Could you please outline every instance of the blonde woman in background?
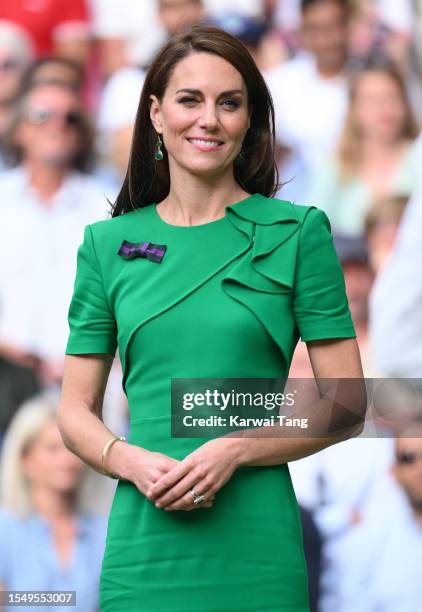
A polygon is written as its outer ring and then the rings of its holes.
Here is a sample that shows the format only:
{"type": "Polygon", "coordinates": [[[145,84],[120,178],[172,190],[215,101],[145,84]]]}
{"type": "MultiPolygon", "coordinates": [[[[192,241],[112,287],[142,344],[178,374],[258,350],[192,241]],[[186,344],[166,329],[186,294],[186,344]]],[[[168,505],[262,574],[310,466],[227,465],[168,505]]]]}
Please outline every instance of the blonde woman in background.
{"type": "MultiPolygon", "coordinates": [[[[76,591],[76,605],[72,610],[87,612],[98,612],[98,579],[105,537],[106,523],[105,518],[87,512],[89,472],[81,460],[65,448],[56,423],[58,399],[56,392],[46,392],[25,402],[15,415],[4,438],[0,466],[0,590],[51,591],[76,591]]],[[[8,612],[15,608],[11,606],[0,607],[0,611],[8,612]]],[[[33,606],[19,606],[20,610],[33,610],[33,606]]],[[[51,605],[51,610],[63,610],[62,606],[51,605]]]]}
{"type": "Polygon", "coordinates": [[[374,273],[377,274],[389,258],[391,254],[396,238],[402,216],[408,202],[408,198],[404,196],[395,196],[377,202],[368,212],[365,218],[365,237],[368,247],[369,258],[371,267],[374,273]]]}
{"type": "Polygon", "coordinates": [[[307,201],[317,203],[329,216],[333,231],[352,236],[362,236],[364,232],[364,219],[368,209],[379,200],[398,195],[408,196],[412,193],[416,180],[417,171],[414,141],[419,131],[409,103],[404,82],[395,68],[387,66],[373,66],[365,69],[356,76],[350,91],[350,104],[341,136],[335,153],[317,168],[310,182],[307,201]]]}

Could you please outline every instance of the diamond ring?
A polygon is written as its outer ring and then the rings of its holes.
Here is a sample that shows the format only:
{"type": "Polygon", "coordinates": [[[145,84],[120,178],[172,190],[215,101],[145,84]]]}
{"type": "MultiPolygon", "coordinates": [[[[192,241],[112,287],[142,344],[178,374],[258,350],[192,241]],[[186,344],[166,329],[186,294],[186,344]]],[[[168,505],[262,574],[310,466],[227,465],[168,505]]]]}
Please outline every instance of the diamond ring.
{"type": "Polygon", "coordinates": [[[193,488],[189,491],[189,492],[193,498],[193,503],[197,505],[201,503],[205,500],[205,496],[203,495],[196,495],[196,494],[193,488]]]}

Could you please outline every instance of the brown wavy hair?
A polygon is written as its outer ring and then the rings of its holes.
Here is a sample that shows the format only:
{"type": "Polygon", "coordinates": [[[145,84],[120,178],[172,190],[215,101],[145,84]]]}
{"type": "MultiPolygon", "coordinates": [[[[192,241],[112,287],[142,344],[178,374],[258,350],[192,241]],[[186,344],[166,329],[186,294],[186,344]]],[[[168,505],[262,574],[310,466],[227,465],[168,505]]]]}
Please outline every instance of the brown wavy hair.
{"type": "Polygon", "coordinates": [[[148,70],[142,91],[135,122],[127,171],[122,187],[112,208],[112,218],[131,210],[161,201],[169,194],[170,180],[167,152],[163,149],[164,159],[156,163],[154,156],[157,140],[157,135],[150,118],[150,96],[155,95],[161,102],[175,66],[183,59],[196,52],[204,52],[216,55],[226,60],[240,72],[247,86],[249,104],[252,109],[250,127],[244,139],[242,150],[242,163],[234,164],[235,180],[249,193],[260,193],[268,197],[274,196],[279,187],[277,167],[274,154],[274,110],[271,95],[261,74],[248,50],[239,40],[219,28],[208,26],[193,26],[189,30],[175,36],[161,49],[148,70]]]}
{"type": "Polygon", "coordinates": [[[346,116],[343,129],[336,150],[336,158],[338,162],[340,179],[346,181],[352,178],[355,174],[358,168],[362,153],[362,136],[355,119],[354,109],[359,85],[363,77],[371,73],[380,73],[385,75],[391,79],[396,84],[401,96],[405,111],[405,116],[402,128],[402,139],[414,140],[419,135],[419,128],[411,107],[408,97],[405,84],[400,72],[394,65],[383,64],[381,65],[370,65],[356,73],[352,79],[349,96],[349,107],[346,116]]]}

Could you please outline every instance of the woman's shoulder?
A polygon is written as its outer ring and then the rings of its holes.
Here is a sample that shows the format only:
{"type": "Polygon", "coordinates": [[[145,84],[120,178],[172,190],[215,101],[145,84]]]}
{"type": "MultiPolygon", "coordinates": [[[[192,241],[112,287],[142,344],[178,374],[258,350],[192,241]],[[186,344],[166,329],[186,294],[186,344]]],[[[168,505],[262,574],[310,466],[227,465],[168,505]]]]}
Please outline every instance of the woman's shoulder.
{"type": "Polygon", "coordinates": [[[271,206],[275,209],[281,210],[297,220],[301,226],[307,218],[312,219],[316,219],[320,222],[326,223],[329,222],[328,216],[324,210],[315,204],[302,202],[298,202],[291,200],[285,200],[278,197],[272,197],[265,200],[272,202],[271,206]]]}
{"type": "Polygon", "coordinates": [[[144,227],[150,223],[151,215],[150,205],[138,208],[137,208],[115,217],[111,217],[106,219],[102,219],[89,224],[94,237],[94,239],[100,240],[109,238],[120,234],[130,228],[139,223],[144,227]]]}
{"type": "Polygon", "coordinates": [[[269,229],[265,231],[272,240],[272,235],[276,241],[282,235],[284,243],[288,238],[295,237],[295,240],[289,242],[292,246],[304,241],[312,243],[326,238],[327,234],[331,234],[332,228],[330,220],[326,212],[315,204],[307,202],[296,203],[296,201],[280,199],[279,197],[262,197],[260,212],[250,216],[250,219],[263,226],[276,228],[279,227],[279,230],[273,231],[269,229]]]}

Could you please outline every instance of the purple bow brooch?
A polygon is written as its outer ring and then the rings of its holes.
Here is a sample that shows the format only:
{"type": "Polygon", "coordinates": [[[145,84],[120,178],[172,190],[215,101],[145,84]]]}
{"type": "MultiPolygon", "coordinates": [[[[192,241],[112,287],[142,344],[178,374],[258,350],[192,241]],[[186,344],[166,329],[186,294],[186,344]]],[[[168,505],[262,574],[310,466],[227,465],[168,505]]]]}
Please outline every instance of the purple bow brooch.
{"type": "Polygon", "coordinates": [[[146,258],[153,262],[160,263],[163,258],[168,246],[164,245],[156,244],[149,242],[134,243],[124,240],[119,248],[118,255],[125,259],[130,260],[139,257],[146,258]]]}

